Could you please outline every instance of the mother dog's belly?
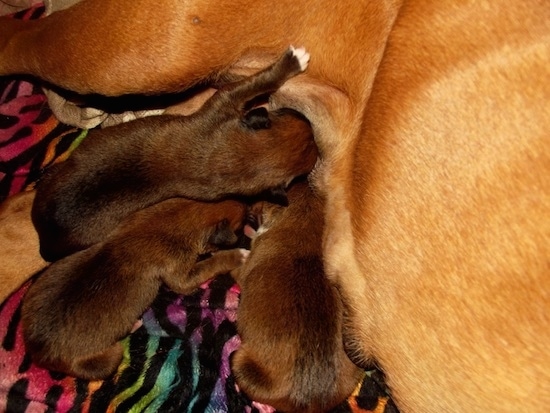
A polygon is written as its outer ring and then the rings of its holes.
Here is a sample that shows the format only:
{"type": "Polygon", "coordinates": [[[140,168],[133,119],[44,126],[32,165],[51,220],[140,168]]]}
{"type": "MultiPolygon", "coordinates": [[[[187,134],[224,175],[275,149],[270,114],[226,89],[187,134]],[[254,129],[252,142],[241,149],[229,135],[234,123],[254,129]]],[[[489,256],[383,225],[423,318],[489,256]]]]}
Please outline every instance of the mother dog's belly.
{"type": "Polygon", "coordinates": [[[339,282],[350,312],[353,340],[363,358],[373,356],[388,374],[388,382],[402,411],[466,411],[531,411],[550,402],[550,393],[539,387],[550,382],[550,329],[550,284],[548,262],[550,255],[550,149],[547,99],[550,95],[547,66],[548,46],[543,42],[526,46],[522,51],[499,49],[472,64],[457,65],[441,74],[425,70],[422,84],[411,93],[399,89],[401,79],[382,69],[380,82],[375,88],[366,114],[364,131],[349,154],[353,159],[349,174],[352,184],[339,190],[337,180],[328,180],[326,256],[329,271],[339,282]],[[388,102],[386,95],[396,96],[388,102]]]}

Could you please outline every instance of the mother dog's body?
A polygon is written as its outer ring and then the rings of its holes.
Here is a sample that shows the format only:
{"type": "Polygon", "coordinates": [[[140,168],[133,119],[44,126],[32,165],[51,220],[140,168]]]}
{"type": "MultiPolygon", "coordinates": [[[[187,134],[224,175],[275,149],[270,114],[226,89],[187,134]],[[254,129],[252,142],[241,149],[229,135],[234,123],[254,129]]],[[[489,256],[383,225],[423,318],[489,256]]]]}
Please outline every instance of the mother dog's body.
{"type": "Polygon", "coordinates": [[[436,0],[386,1],[281,0],[276,3],[264,1],[158,0],[152,9],[145,0],[87,0],[30,26],[11,21],[0,24],[0,74],[29,73],[76,91],[116,95],[125,93],[171,91],[202,81],[227,68],[240,73],[266,65],[290,44],[305,46],[312,56],[308,72],[288,82],[271,104],[300,109],[310,120],[324,161],[316,172],[319,186],[327,195],[325,257],[328,273],[338,281],[351,314],[348,333],[358,357],[376,359],[385,372],[398,406],[404,412],[479,411],[544,411],[550,403],[550,276],[548,260],[550,255],[550,142],[548,138],[550,127],[550,6],[543,0],[481,2],[436,0]],[[120,8],[130,13],[121,20],[120,8]]]}

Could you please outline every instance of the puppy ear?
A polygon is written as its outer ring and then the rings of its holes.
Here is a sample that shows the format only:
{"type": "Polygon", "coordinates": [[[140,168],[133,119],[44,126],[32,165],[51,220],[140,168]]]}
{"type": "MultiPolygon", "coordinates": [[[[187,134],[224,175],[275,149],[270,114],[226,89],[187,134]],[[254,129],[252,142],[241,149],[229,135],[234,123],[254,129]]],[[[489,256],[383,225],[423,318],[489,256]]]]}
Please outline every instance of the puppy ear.
{"type": "Polygon", "coordinates": [[[271,128],[271,122],[269,118],[269,113],[265,107],[259,107],[251,110],[246,113],[242,121],[245,126],[254,130],[267,129],[271,128]]]}
{"type": "Polygon", "coordinates": [[[216,228],[209,238],[209,243],[219,246],[231,246],[235,244],[238,240],[238,238],[234,231],[230,228],[229,221],[225,219],[216,224],[216,228]]]}

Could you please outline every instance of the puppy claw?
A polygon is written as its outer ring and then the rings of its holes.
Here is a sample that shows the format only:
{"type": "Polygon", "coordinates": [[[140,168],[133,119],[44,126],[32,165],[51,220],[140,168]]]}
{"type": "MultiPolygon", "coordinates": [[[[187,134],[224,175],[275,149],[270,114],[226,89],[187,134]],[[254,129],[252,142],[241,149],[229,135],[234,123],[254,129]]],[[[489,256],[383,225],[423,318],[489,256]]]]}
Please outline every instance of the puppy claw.
{"type": "Polygon", "coordinates": [[[298,60],[300,66],[300,70],[303,71],[307,68],[310,58],[310,54],[306,51],[304,47],[296,48],[292,46],[290,46],[290,50],[292,51],[292,55],[298,60]]]}

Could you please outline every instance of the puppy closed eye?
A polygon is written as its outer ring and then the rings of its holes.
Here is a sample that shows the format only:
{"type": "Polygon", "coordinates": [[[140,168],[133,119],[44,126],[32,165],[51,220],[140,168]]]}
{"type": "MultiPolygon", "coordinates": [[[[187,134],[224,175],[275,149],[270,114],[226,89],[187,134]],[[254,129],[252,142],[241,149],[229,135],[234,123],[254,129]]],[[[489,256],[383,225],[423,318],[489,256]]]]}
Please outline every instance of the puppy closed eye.
{"type": "Polygon", "coordinates": [[[269,118],[269,113],[265,107],[259,107],[251,110],[246,113],[242,121],[245,126],[254,130],[267,129],[271,128],[271,122],[269,118]]]}

